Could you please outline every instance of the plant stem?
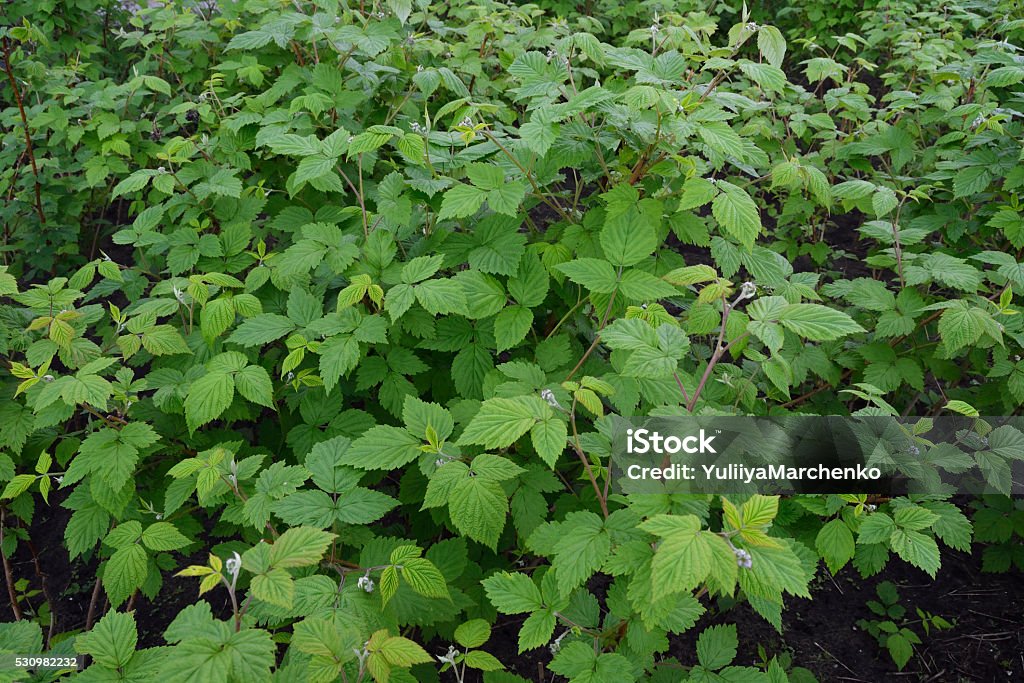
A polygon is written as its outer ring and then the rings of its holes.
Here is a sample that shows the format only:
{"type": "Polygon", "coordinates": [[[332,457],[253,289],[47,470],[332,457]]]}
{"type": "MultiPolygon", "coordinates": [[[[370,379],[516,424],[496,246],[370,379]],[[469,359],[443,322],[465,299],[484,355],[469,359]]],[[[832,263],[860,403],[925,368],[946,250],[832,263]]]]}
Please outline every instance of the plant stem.
{"type": "Polygon", "coordinates": [[[544,203],[558,213],[563,220],[572,223],[572,219],[559,204],[550,199],[543,193],[530,172],[521,163],[515,156],[490,133],[485,130],[479,131],[490,141],[497,146],[514,165],[519,169],[530,184],[536,196],[544,203]]]}
{"type": "Polygon", "coordinates": [[[2,563],[11,607],[15,621],[20,621],[22,617],[21,609],[18,603],[14,587],[14,581],[10,563],[6,555],[2,550],[6,515],[6,508],[0,508],[0,558],[2,558],[2,563]]]}
{"type": "MultiPolygon", "coordinates": [[[[567,376],[565,381],[570,380],[581,367],[586,360],[596,347],[600,341],[600,333],[607,324],[616,296],[618,289],[616,288],[609,299],[609,302],[603,315],[594,339],[591,344],[577,363],[567,376]]],[[[617,280],[621,277],[623,268],[620,265],[617,275],[617,280]]]]}
{"type": "Polygon", "coordinates": [[[579,439],[575,416],[577,403],[577,399],[574,397],[570,412],[570,421],[572,429],[574,449],[583,466],[586,471],[599,502],[604,518],[607,519],[609,515],[606,497],[602,493],[600,486],[597,481],[591,465],[580,444],[579,439]]]}
{"type": "Polygon", "coordinates": [[[28,121],[20,91],[12,71],[10,45],[6,36],[2,40],[2,46],[5,70],[13,91],[15,102],[20,114],[24,128],[26,147],[27,154],[34,174],[35,208],[41,223],[45,226],[46,220],[42,207],[41,194],[41,187],[38,168],[34,153],[28,121]]]}

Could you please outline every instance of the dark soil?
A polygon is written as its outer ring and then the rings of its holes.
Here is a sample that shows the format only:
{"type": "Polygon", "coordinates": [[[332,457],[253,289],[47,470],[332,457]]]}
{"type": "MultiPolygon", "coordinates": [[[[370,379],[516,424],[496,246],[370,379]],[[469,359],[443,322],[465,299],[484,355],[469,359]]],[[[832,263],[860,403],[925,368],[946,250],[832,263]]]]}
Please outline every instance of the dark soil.
{"type": "MultiPolygon", "coordinates": [[[[873,683],[881,681],[917,681],[958,683],[962,681],[1024,681],[1024,577],[1018,570],[1005,574],[981,574],[980,554],[946,553],[936,580],[896,559],[879,575],[863,582],[850,566],[834,577],[819,576],[811,591],[813,599],[787,599],[781,634],[744,604],[723,610],[705,600],[708,611],[694,629],[671,639],[671,649],[663,656],[676,658],[685,666],[696,665],[695,644],[700,631],[713,624],[736,623],[741,641],[736,664],[753,665],[759,661],[758,648],[762,647],[768,656],[790,653],[794,665],[810,669],[820,680],[873,683]],[[925,635],[918,623],[910,625],[924,640],[902,673],[872,636],[855,624],[861,619],[876,619],[865,604],[876,597],[875,586],[884,579],[895,583],[909,619],[916,621],[915,607],[953,622],[954,628],[925,635]]],[[[36,571],[32,555],[26,543],[20,543],[11,561],[14,577],[28,579],[31,588],[40,590],[43,577],[56,614],[55,635],[85,628],[96,570],[96,559],[69,562],[62,535],[70,513],[59,506],[60,495],[51,498],[51,507],[37,509],[36,522],[28,531],[37,551],[42,577],[36,571]]],[[[161,592],[151,601],[140,596],[133,603],[140,631],[140,646],[161,645],[163,631],[180,610],[196,600],[194,580],[173,577],[168,571],[161,592]]],[[[539,673],[552,656],[547,647],[517,654],[518,631],[526,615],[499,618],[486,649],[505,663],[508,669],[532,681],[550,680],[539,673]]],[[[230,617],[230,606],[215,595],[209,599],[215,615],[230,617]]],[[[602,602],[607,588],[606,577],[598,576],[588,586],[602,602]]],[[[434,641],[427,645],[428,652],[443,651],[446,646],[434,641]]],[[[106,608],[101,597],[95,618],[106,608]]],[[[39,595],[30,604],[42,604],[39,595]]]]}
{"type": "MultiPolygon", "coordinates": [[[[768,657],[789,653],[794,666],[809,669],[821,682],[876,683],[883,681],[908,681],[938,683],[1024,681],[1024,577],[1017,571],[1006,574],[981,574],[981,556],[950,552],[943,555],[943,565],[934,581],[920,570],[894,559],[880,575],[863,581],[853,568],[846,568],[835,577],[819,576],[811,591],[813,599],[787,599],[781,635],[744,603],[724,611],[712,606],[693,629],[670,640],[671,648],[664,656],[677,658],[684,666],[696,665],[696,640],[703,629],[716,624],[737,624],[740,646],[735,665],[757,666],[759,660],[758,648],[762,646],[768,657]],[[923,644],[915,647],[915,655],[901,673],[872,636],[855,624],[861,619],[877,619],[865,605],[876,598],[875,586],[886,579],[896,585],[908,619],[916,622],[915,607],[953,622],[953,629],[925,634],[917,622],[909,626],[922,637],[923,644]]],[[[533,682],[549,680],[538,676],[538,664],[550,661],[551,654],[545,647],[517,656],[517,636],[522,617],[500,619],[487,648],[513,671],[533,682]]]]}
{"type": "MultiPolygon", "coordinates": [[[[20,542],[10,563],[14,580],[25,579],[30,582],[30,589],[41,590],[47,595],[55,621],[52,633],[56,636],[86,629],[96,580],[96,570],[99,563],[94,556],[87,559],[79,558],[69,562],[68,553],[62,542],[71,511],[59,506],[66,494],[57,492],[50,495],[50,506],[46,508],[37,507],[34,523],[27,531],[33,546],[20,542]],[[36,571],[36,558],[40,570],[36,571]]],[[[162,633],[180,611],[197,600],[195,579],[175,577],[172,572],[164,572],[162,589],[151,602],[139,593],[130,604],[135,611],[139,628],[139,647],[150,647],[164,644],[162,633]]],[[[222,618],[231,617],[231,607],[226,597],[221,601],[215,595],[207,598],[215,614],[222,618]]],[[[109,607],[101,588],[92,619],[98,620],[109,607]]],[[[40,595],[21,605],[26,617],[30,617],[32,609],[40,608],[44,596],[40,595]]],[[[205,564],[207,555],[205,550],[179,564],[205,564]]],[[[0,619],[7,620],[11,615],[10,608],[4,608],[0,619]]]]}
{"type": "Polygon", "coordinates": [[[688,666],[696,663],[695,644],[701,628],[720,623],[736,623],[741,641],[736,663],[753,666],[758,660],[758,644],[770,655],[790,652],[795,666],[809,668],[820,680],[872,683],[880,681],[918,681],[958,683],[964,681],[1024,681],[1024,577],[1017,571],[1006,574],[982,574],[980,555],[947,552],[935,581],[923,572],[899,560],[892,560],[881,574],[865,581],[849,566],[835,577],[819,576],[811,590],[813,599],[787,599],[781,634],[744,604],[712,615],[711,610],[696,627],[672,642],[672,655],[688,666]],[[926,635],[918,622],[908,626],[924,640],[901,673],[872,635],[857,626],[858,619],[879,620],[866,606],[867,601],[876,599],[875,586],[886,579],[897,585],[901,604],[908,610],[905,619],[917,622],[915,607],[953,622],[953,628],[926,635]]]}
{"type": "MultiPolygon", "coordinates": [[[[830,269],[837,271],[846,279],[853,279],[859,277],[873,277],[872,269],[863,261],[868,255],[870,242],[860,240],[858,228],[867,219],[857,211],[831,215],[824,231],[823,240],[832,248],[833,254],[828,261],[830,269]]],[[[793,266],[796,271],[816,271],[821,269],[812,262],[809,256],[805,255],[797,259],[793,266]]]]}

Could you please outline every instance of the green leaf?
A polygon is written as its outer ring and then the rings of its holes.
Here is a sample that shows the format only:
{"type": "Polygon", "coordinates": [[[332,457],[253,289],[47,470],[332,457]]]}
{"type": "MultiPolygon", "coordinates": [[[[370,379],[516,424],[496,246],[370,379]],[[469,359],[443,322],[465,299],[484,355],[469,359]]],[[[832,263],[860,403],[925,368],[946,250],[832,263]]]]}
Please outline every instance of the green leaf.
{"type": "Polygon", "coordinates": [[[401,575],[413,590],[421,595],[432,598],[448,598],[450,594],[444,577],[434,564],[425,558],[410,558],[401,562],[401,575]]]}
{"type": "Polygon", "coordinates": [[[505,668],[500,661],[492,655],[484,651],[479,650],[475,650],[466,653],[465,662],[469,667],[485,671],[497,671],[505,668]]]}
{"type": "Polygon", "coordinates": [[[505,523],[508,506],[508,500],[500,483],[479,477],[467,476],[457,482],[451,491],[449,501],[449,510],[452,520],[459,532],[494,549],[505,523]]]}
{"type": "Polygon", "coordinates": [[[554,469],[558,458],[566,447],[568,436],[568,429],[566,423],[555,416],[538,422],[530,430],[532,444],[540,457],[550,468],[554,469]]]}
{"type": "Polygon", "coordinates": [[[464,313],[466,309],[466,294],[460,283],[452,279],[432,279],[417,284],[414,288],[416,299],[425,310],[435,315],[455,313],[464,313]]]}
{"type": "Polygon", "coordinates": [[[887,187],[880,187],[872,196],[872,206],[875,216],[879,218],[886,215],[891,212],[899,206],[899,202],[893,190],[887,187]]]}
{"type": "Polygon", "coordinates": [[[526,194],[527,188],[523,182],[519,181],[511,181],[487,192],[487,202],[491,209],[497,213],[509,216],[516,216],[520,205],[526,194]]]}
{"type": "Polygon", "coordinates": [[[170,325],[159,325],[148,329],[142,335],[141,341],[143,348],[155,356],[185,353],[191,353],[191,350],[178,331],[170,325]]]}
{"type": "Polygon", "coordinates": [[[491,628],[489,623],[482,619],[472,619],[456,627],[454,638],[458,644],[465,648],[476,648],[482,646],[491,637],[491,628]]]}
{"type": "Polygon", "coordinates": [[[106,562],[103,569],[102,582],[112,605],[116,606],[121,604],[137,589],[142,586],[147,574],[147,555],[144,548],[137,544],[131,544],[117,550],[106,562]]]}
{"type": "Polygon", "coordinates": [[[266,572],[255,575],[251,582],[251,594],[258,599],[286,609],[291,609],[294,603],[295,583],[291,576],[284,568],[273,568],[266,572]]]}
{"type": "Polygon", "coordinates": [[[309,527],[296,527],[287,530],[276,539],[271,547],[269,562],[272,567],[283,568],[289,568],[307,566],[317,563],[337,535],[309,527]]]}
{"type": "Polygon", "coordinates": [[[913,646],[905,636],[900,633],[895,633],[889,635],[886,639],[885,644],[894,662],[901,672],[913,654],[913,646]]]}
{"type": "Polygon", "coordinates": [[[318,153],[304,158],[300,161],[296,170],[294,181],[296,185],[300,185],[311,180],[333,173],[333,169],[337,162],[336,158],[326,156],[318,153]]]}
{"type": "Polygon", "coordinates": [[[250,365],[240,370],[234,374],[235,388],[241,396],[254,403],[268,407],[274,407],[272,382],[269,375],[265,369],[256,365],[250,365]]]}
{"type": "Polygon", "coordinates": [[[464,218],[475,214],[480,208],[487,197],[487,192],[466,184],[459,184],[446,191],[444,195],[441,208],[437,220],[443,220],[449,218],[464,218]]]}
{"type": "Polygon", "coordinates": [[[95,663],[109,670],[116,670],[127,666],[135,653],[137,642],[137,629],[133,613],[111,610],[98,621],[89,632],[78,635],[75,639],[75,647],[78,652],[90,655],[95,663]]]}
{"type": "Polygon", "coordinates": [[[16,476],[7,483],[0,498],[4,500],[15,498],[28,490],[31,485],[36,481],[37,477],[32,474],[22,474],[16,476]]]}
{"type": "Polygon", "coordinates": [[[552,414],[551,408],[540,397],[518,397],[513,399],[503,398],[495,398],[485,401],[464,431],[459,440],[459,444],[479,444],[489,448],[503,448],[510,445],[530,430],[537,421],[550,418],[552,414]]]}
{"type": "Polygon", "coordinates": [[[186,422],[190,431],[194,432],[197,428],[219,417],[230,405],[233,399],[235,386],[233,377],[227,372],[209,372],[191,383],[188,395],[184,402],[186,422]]]}
{"type": "Polygon", "coordinates": [[[527,574],[499,572],[481,581],[488,598],[497,610],[505,614],[517,614],[535,611],[543,608],[543,602],[540,591],[527,574]]]}
{"type": "Polygon", "coordinates": [[[932,538],[917,531],[898,528],[891,536],[891,547],[902,559],[923,570],[934,578],[940,564],[940,556],[937,544],[932,538]]]}
{"type": "Polygon", "coordinates": [[[533,312],[524,306],[515,305],[504,308],[496,317],[494,323],[495,337],[497,344],[497,349],[499,353],[516,346],[525,338],[533,323],[533,312]]]}
{"type": "Polygon", "coordinates": [[[424,663],[434,661],[417,643],[405,638],[395,636],[390,637],[381,644],[378,651],[386,660],[390,664],[394,666],[409,667],[419,663],[424,663]]]}
{"type": "MultiPolygon", "coordinates": [[[[612,266],[628,266],[636,264],[649,256],[659,246],[654,226],[649,223],[646,215],[634,207],[625,212],[617,215],[609,215],[600,234],[600,243],[606,257],[612,266]]],[[[577,281],[568,271],[569,278],[577,281]]]]}
{"type": "Polygon", "coordinates": [[[938,328],[939,334],[949,353],[953,353],[965,347],[974,345],[983,335],[991,317],[985,310],[971,306],[963,301],[957,301],[952,305],[944,310],[939,320],[938,328]]]}
{"type": "Polygon", "coordinates": [[[930,528],[938,518],[936,514],[922,507],[911,505],[898,508],[895,512],[894,519],[896,525],[903,528],[918,531],[930,528]]]}
{"type": "Polygon", "coordinates": [[[819,304],[790,304],[781,308],[777,315],[777,319],[780,324],[799,335],[813,341],[825,341],[837,339],[850,334],[864,331],[864,329],[845,313],[819,304]]]}
{"type": "Polygon", "coordinates": [[[620,654],[614,653],[597,654],[592,646],[586,643],[575,641],[562,647],[548,666],[552,671],[567,678],[572,683],[630,683],[636,680],[633,670],[633,666],[627,658],[620,654]]]}
{"type": "Polygon", "coordinates": [[[785,39],[780,30],[772,26],[761,26],[758,28],[757,41],[757,46],[760,53],[768,63],[775,67],[781,67],[787,48],[785,39]]]}
{"type": "Polygon", "coordinates": [[[727,233],[737,239],[743,246],[752,247],[762,228],[760,215],[756,204],[746,191],[739,187],[720,180],[717,185],[721,192],[712,202],[712,214],[727,233]]]}
{"type": "Polygon", "coordinates": [[[444,261],[444,257],[440,255],[432,256],[421,256],[414,258],[404,265],[401,272],[402,283],[413,284],[427,279],[434,275],[440,268],[444,261]]]}
{"type": "Polygon", "coordinates": [[[608,261],[592,258],[581,258],[557,266],[558,270],[566,275],[571,281],[584,287],[591,292],[596,293],[609,294],[616,290],[618,278],[615,270],[608,261]]]}
{"type": "Polygon", "coordinates": [[[704,581],[712,569],[713,539],[725,543],[721,538],[702,531],[699,518],[693,515],[656,515],[640,526],[644,530],[662,537],[652,563],[652,587],[655,593],[667,594],[692,590],[704,581]]]}
{"type": "MultiPolygon", "coordinates": [[[[704,143],[714,151],[720,154],[737,159],[743,159],[743,143],[741,137],[724,121],[710,121],[702,124],[698,129],[699,134],[704,143]]],[[[727,183],[722,183],[718,185],[721,190],[725,185],[744,194],[746,193],[739,188],[727,183]]]]}
{"type": "Polygon", "coordinates": [[[349,524],[368,524],[378,520],[399,504],[397,500],[383,493],[374,490],[362,488],[356,488],[339,495],[336,504],[338,521],[349,524]]]}
{"type": "Polygon", "coordinates": [[[840,519],[833,519],[824,525],[817,535],[815,543],[816,547],[823,558],[832,574],[836,573],[853,558],[856,550],[854,539],[852,533],[846,523],[840,519]]]}
{"type": "Polygon", "coordinates": [[[151,550],[158,551],[170,551],[177,550],[191,543],[174,525],[168,522],[157,522],[144,529],[141,538],[144,545],[151,550]]]}
{"type": "Polygon", "coordinates": [[[359,438],[355,440],[341,459],[342,464],[366,470],[387,470],[400,468],[417,459],[421,455],[420,447],[423,443],[407,431],[397,427],[385,425],[378,425],[368,430],[359,438]]]}
{"type": "Polygon", "coordinates": [[[321,345],[319,350],[320,356],[319,367],[321,379],[323,380],[325,390],[329,395],[338,384],[340,378],[348,373],[357,366],[360,356],[359,344],[353,336],[345,334],[340,334],[328,338],[321,345]]]}
{"type": "Polygon", "coordinates": [[[736,658],[738,643],[736,628],[734,624],[712,626],[705,629],[699,636],[696,647],[698,660],[705,669],[718,670],[730,664],[736,658]]]}
{"type": "Polygon", "coordinates": [[[227,341],[246,347],[260,346],[283,337],[295,328],[295,323],[290,319],[279,314],[263,313],[243,321],[227,341]]]}
{"type": "Polygon", "coordinates": [[[739,64],[739,69],[745,76],[761,86],[761,89],[767,92],[782,92],[785,88],[785,75],[780,68],[751,61],[741,61],[739,64]]]}
{"type": "Polygon", "coordinates": [[[858,530],[858,543],[865,544],[888,542],[896,528],[894,521],[890,516],[882,512],[874,512],[868,516],[862,521],[858,530]]]}
{"type": "Polygon", "coordinates": [[[438,404],[425,402],[414,396],[407,396],[403,406],[402,418],[410,434],[426,441],[428,430],[432,430],[438,439],[445,440],[450,436],[454,429],[454,421],[450,412],[438,404]]]}
{"type": "Polygon", "coordinates": [[[557,622],[553,610],[549,609],[535,612],[526,619],[520,629],[518,640],[518,653],[542,646],[550,642],[557,622]]]}
{"type": "Polygon", "coordinates": [[[597,514],[590,512],[574,512],[567,516],[560,529],[561,538],[555,549],[555,558],[552,565],[555,569],[557,582],[562,594],[569,595],[573,589],[581,585],[593,575],[604,563],[611,549],[611,539],[604,527],[603,520],[597,514]]]}

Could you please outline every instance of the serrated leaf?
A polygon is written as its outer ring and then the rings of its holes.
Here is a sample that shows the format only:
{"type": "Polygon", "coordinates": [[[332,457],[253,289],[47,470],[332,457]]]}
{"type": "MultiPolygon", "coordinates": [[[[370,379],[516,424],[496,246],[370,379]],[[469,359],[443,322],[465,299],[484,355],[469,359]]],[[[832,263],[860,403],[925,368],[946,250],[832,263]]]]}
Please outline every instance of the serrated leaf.
{"type": "Polygon", "coordinates": [[[819,304],[790,304],[781,308],[777,314],[777,320],[783,326],[801,336],[813,341],[824,341],[837,339],[850,334],[864,331],[864,329],[845,313],[819,304]]]}
{"type": "Polygon", "coordinates": [[[752,247],[762,228],[760,214],[754,201],[745,190],[726,182],[720,181],[717,185],[721,192],[712,202],[712,212],[714,217],[727,233],[735,238],[743,245],[747,247],[752,247]]]}
{"type": "Polygon", "coordinates": [[[832,573],[836,573],[848,562],[854,557],[856,548],[852,533],[846,523],[839,519],[833,519],[824,525],[817,535],[815,542],[816,547],[832,573]]]}
{"type": "Polygon", "coordinates": [[[272,567],[283,568],[289,568],[306,566],[314,564],[320,560],[327,548],[337,535],[309,527],[295,527],[284,532],[276,539],[271,547],[269,558],[269,562],[272,567]]]}
{"type": "Polygon", "coordinates": [[[378,425],[366,431],[360,438],[356,439],[342,457],[342,464],[367,470],[387,469],[396,469],[404,466],[417,459],[421,453],[420,448],[422,442],[403,428],[385,425],[378,425]]]}
{"type": "Polygon", "coordinates": [[[168,522],[157,522],[144,529],[141,538],[144,545],[151,550],[158,551],[170,551],[177,550],[191,543],[174,525],[168,522]]]}
{"type": "Polygon", "coordinates": [[[940,557],[938,547],[934,539],[917,531],[902,529],[898,529],[892,533],[891,542],[891,547],[902,559],[924,571],[934,578],[940,564],[940,557]]]}
{"type": "Polygon", "coordinates": [[[188,395],[184,402],[186,422],[190,431],[194,432],[199,427],[219,417],[230,405],[233,399],[235,386],[232,376],[225,372],[209,372],[191,383],[188,395]]]}
{"type": "Polygon", "coordinates": [[[496,609],[505,614],[516,614],[535,611],[543,608],[543,602],[540,591],[527,574],[500,572],[485,579],[481,582],[489,599],[496,609]]]}
{"type": "Polygon", "coordinates": [[[133,614],[111,610],[96,623],[91,630],[76,637],[75,644],[77,651],[91,656],[98,665],[109,670],[116,670],[126,666],[133,657],[137,643],[137,630],[133,614]]]}

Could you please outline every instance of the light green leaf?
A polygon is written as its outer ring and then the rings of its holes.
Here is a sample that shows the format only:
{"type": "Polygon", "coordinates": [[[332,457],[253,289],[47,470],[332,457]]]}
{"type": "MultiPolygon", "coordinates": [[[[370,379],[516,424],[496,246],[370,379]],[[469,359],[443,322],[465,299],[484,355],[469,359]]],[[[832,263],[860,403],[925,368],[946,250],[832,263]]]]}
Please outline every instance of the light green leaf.
{"type": "Polygon", "coordinates": [[[145,529],[141,536],[143,544],[148,548],[155,551],[170,551],[179,549],[191,543],[174,525],[168,522],[156,522],[145,529]]]}
{"type": "Polygon", "coordinates": [[[832,573],[836,573],[854,556],[856,549],[852,533],[846,523],[840,519],[833,519],[824,525],[817,535],[815,543],[816,547],[832,573]]]}
{"type": "Polygon", "coordinates": [[[720,180],[717,185],[722,192],[712,201],[712,213],[715,218],[728,234],[734,237],[743,245],[751,248],[762,229],[759,211],[754,201],[746,191],[734,185],[720,180]]]}
{"type": "Polygon", "coordinates": [[[421,453],[420,448],[422,442],[403,428],[385,425],[379,425],[370,429],[352,443],[341,459],[342,464],[366,470],[387,470],[400,468],[417,459],[421,453]]]}
{"type": "Polygon", "coordinates": [[[501,352],[516,346],[525,338],[533,323],[533,312],[524,306],[515,305],[504,308],[496,317],[494,323],[497,352],[501,352]]]}
{"type": "Polygon", "coordinates": [[[336,535],[331,533],[309,527],[295,527],[284,532],[276,539],[271,547],[269,560],[272,567],[283,568],[289,568],[306,566],[314,564],[319,561],[336,535]]]}
{"type": "Polygon", "coordinates": [[[790,304],[781,308],[777,314],[777,319],[780,324],[799,335],[813,341],[824,341],[837,339],[850,334],[864,331],[864,329],[845,313],[819,304],[790,304]]]}
{"type": "Polygon", "coordinates": [[[934,539],[917,531],[898,528],[892,535],[890,543],[892,548],[902,559],[923,570],[934,578],[940,564],[940,556],[938,547],[934,539]]]}
{"type": "Polygon", "coordinates": [[[615,268],[607,261],[594,258],[580,258],[557,266],[557,270],[565,274],[571,281],[584,287],[590,291],[596,293],[609,294],[615,290],[618,279],[615,268]]]}
{"type": "Polygon", "coordinates": [[[269,375],[265,369],[256,365],[250,365],[234,373],[235,388],[241,396],[254,403],[268,407],[274,407],[272,382],[269,375]]]}
{"type": "Polygon", "coordinates": [[[438,220],[443,220],[449,218],[463,218],[475,214],[480,208],[487,197],[487,193],[479,188],[464,184],[458,184],[445,192],[440,211],[438,215],[438,220]]]}
{"type": "Polygon", "coordinates": [[[540,397],[495,398],[485,401],[461,436],[459,442],[463,444],[479,444],[489,448],[503,448],[510,445],[532,428],[537,421],[552,417],[552,410],[540,397]]]}
{"type": "Polygon", "coordinates": [[[246,347],[261,346],[284,336],[295,329],[295,323],[290,319],[279,314],[263,313],[243,321],[227,341],[246,347]]]}
{"type": "Polygon", "coordinates": [[[449,510],[453,523],[461,533],[494,549],[505,523],[508,501],[500,483],[479,477],[467,477],[459,480],[452,489],[449,500],[449,510]]]}
{"type": "Polygon", "coordinates": [[[284,568],[273,568],[266,572],[258,574],[253,577],[251,583],[251,594],[258,599],[286,609],[291,609],[294,603],[295,584],[290,574],[284,568]]]}
{"type": "Polygon", "coordinates": [[[121,612],[111,610],[98,621],[91,630],[75,637],[75,647],[78,652],[91,655],[96,664],[110,670],[116,670],[126,666],[133,657],[137,643],[137,630],[133,613],[121,612]]]}
{"type": "Polygon", "coordinates": [[[106,562],[103,567],[102,581],[112,606],[120,605],[137,589],[142,586],[147,574],[147,555],[145,550],[142,546],[133,543],[117,550],[106,562]]]}
{"type": "Polygon", "coordinates": [[[760,53],[768,63],[775,67],[781,67],[787,48],[785,39],[779,29],[772,26],[761,26],[758,28],[757,41],[757,46],[760,53]]]}
{"type": "MultiPolygon", "coordinates": [[[[636,264],[649,256],[658,246],[657,236],[653,225],[649,223],[646,214],[633,207],[623,213],[609,216],[606,220],[600,235],[600,242],[605,255],[612,266],[628,266],[636,264]]],[[[572,280],[572,275],[567,272],[572,280]]]]}
{"type": "Polygon", "coordinates": [[[538,610],[544,606],[540,591],[527,574],[500,572],[485,579],[481,582],[489,599],[496,609],[505,614],[516,614],[538,610]]]}
{"type": "Polygon", "coordinates": [[[479,647],[489,640],[491,633],[491,628],[489,623],[482,619],[472,619],[458,626],[455,631],[454,636],[457,643],[465,648],[475,648],[479,647]]]}
{"type": "Polygon", "coordinates": [[[703,668],[714,670],[720,669],[731,663],[736,657],[738,645],[738,639],[735,624],[726,624],[709,627],[702,632],[698,639],[696,648],[698,660],[703,668]]]}
{"type": "Polygon", "coordinates": [[[193,432],[199,427],[219,417],[231,404],[234,394],[234,381],[231,375],[225,372],[209,372],[191,383],[188,394],[184,403],[186,420],[189,430],[193,432]]]}

